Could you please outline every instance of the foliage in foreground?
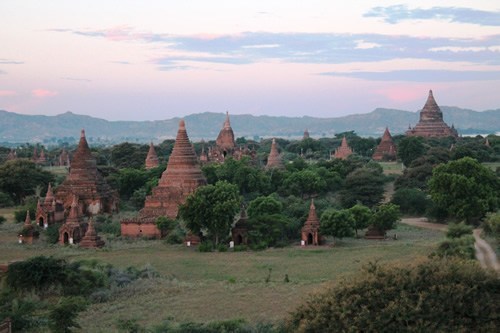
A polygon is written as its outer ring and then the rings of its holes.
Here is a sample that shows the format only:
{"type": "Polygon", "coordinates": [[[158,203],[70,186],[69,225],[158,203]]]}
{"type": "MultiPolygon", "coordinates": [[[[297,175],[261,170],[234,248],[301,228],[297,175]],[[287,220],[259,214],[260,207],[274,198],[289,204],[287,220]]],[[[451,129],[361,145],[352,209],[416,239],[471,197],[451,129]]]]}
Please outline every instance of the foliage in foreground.
{"type": "Polygon", "coordinates": [[[287,331],[296,332],[470,332],[495,332],[500,316],[500,280],[495,273],[481,269],[475,262],[452,260],[430,260],[413,267],[381,267],[375,264],[370,265],[356,280],[345,281],[322,293],[315,295],[292,314],[287,324],[287,331]]]}

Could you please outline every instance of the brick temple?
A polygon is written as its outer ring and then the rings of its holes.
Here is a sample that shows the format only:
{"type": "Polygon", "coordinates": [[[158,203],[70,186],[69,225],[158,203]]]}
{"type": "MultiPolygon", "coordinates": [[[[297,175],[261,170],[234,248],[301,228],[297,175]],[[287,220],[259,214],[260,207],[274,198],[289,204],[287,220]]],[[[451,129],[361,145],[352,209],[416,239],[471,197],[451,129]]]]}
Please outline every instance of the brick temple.
{"type": "Polygon", "coordinates": [[[443,113],[435,101],[432,90],[430,90],[427,100],[423,108],[420,112],[420,119],[416,126],[412,128],[410,126],[406,134],[408,136],[433,137],[458,137],[458,133],[452,124],[451,129],[443,120],[443,113]]]}
{"type": "Polygon", "coordinates": [[[154,147],[153,142],[151,142],[150,145],[149,149],[145,162],[145,167],[146,169],[150,169],[155,168],[159,166],[159,160],[154,147]]]}
{"type": "Polygon", "coordinates": [[[184,203],[188,195],[192,193],[200,186],[206,185],[206,179],[202,173],[193,147],[189,141],[184,120],[180,120],[179,127],[175,143],[166,168],[161,177],[158,186],[153,189],[151,195],[146,197],[145,206],[139,213],[137,218],[121,220],[121,232],[122,236],[136,237],[140,236],[161,238],[161,234],[156,225],[156,219],[161,216],[166,216],[173,219],[177,217],[179,205],[184,203]]]}
{"type": "Polygon", "coordinates": [[[231,230],[232,241],[234,242],[234,245],[248,245],[248,231],[249,227],[248,222],[248,217],[246,211],[244,207],[241,207],[240,217],[231,230]]]}
{"type": "Polygon", "coordinates": [[[52,188],[50,183],[49,183],[46,195],[43,201],[38,200],[36,212],[35,214],[36,224],[41,227],[46,228],[50,225],[58,223],[62,223],[64,220],[65,210],[62,201],[57,201],[53,193],[52,188]]]}
{"type": "Polygon", "coordinates": [[[212,162],[223,163],[226,158],[232,157],[233,159],[240,160],[244,156],[249,156],[253,161],[256,157],[256,152],[248,148],[247,146],[243,147],[239,147],[236,145],[234,133],[230,123],[229,113],[226,111],[226,117],[222,128],[219,133],[214,146],[208,148],[208,152],[205,152],[204,146],[200,155],[200,163],[212,162]]]}
{"type": "Polygon", "coordinates": [[[278,150],[275,138],[273,138],[270,152],[268,156],[266,167],[266,169],[279,168],[283,168],[283,164],[279,153],[278,150]]]}
{"type": "Polygon", "coordinates": [[[59,229],[59,244],[75,244],[80,242],[84,235],[87,228],[87,224],[83,220],[83,216],[81,212],[78,197],[75,195],[73,195],[71,206],[67,217],[64,223],[59,229]]]}
{"type": "Polygon", "coordinates": [[[388,128],[386,127],[385,131],[380,142],[371,158],[376,161],[392,161],[396,159],[397,149],[396,151],[396,146],[393,141],[390,133],[388,128]]]}
{"type": "Polygon", "coordinates": [[[94,215],[102,213],[111,213],[117,211],[118,205],[118,194],[106,182],[103,177],[97,169],[96,160],[92,155],[85,136],[85,131],[82,129],[79,144],[74,154],[69,173],[61,185],[57,188],[55,196],[57,200],[63,203],[65,209],[69,209],[75,194],[79,199],[83,213],[87,215],[94,215]]]}
{"type": "Polygon", "coordinates": [[[341,143],[341,145],[337,148],[336,148],[334,153],[332,155],[333,158],[344,159],[344,160],[348,158],[352,153],[353,155],[353,151],[349,146],[347,142],[347,140],[345,136],[343,136],[341,143]]]}

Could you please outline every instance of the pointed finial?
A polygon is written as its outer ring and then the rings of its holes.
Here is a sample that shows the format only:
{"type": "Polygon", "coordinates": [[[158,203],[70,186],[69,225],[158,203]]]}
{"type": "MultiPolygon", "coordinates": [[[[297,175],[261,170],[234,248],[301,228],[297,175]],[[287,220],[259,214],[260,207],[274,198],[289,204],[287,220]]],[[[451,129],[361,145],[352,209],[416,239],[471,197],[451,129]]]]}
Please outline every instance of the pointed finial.
{"type": "Polygon", "coordinates": [[[185,129],[185,123],[184,119],[181,119],[179,123],[179,129],[185,129]]]}
{"type": "Polygon", "coordinates": [[[310,209],[315,209],[314,201],[314,197],[313,199],[312,197],[310,205],[310,209]]]}
{"type": "Polygon", "coordinates": [[[23,224],[27,225],[31,225],[30,211],[28,209],[27,211],[25,221],[25,223],[23,224]]]}
{"type": "Polygon", "coordinates": [[[85,138],[85,131],[83,128],[81,131],[81,138],[85,138]]]}

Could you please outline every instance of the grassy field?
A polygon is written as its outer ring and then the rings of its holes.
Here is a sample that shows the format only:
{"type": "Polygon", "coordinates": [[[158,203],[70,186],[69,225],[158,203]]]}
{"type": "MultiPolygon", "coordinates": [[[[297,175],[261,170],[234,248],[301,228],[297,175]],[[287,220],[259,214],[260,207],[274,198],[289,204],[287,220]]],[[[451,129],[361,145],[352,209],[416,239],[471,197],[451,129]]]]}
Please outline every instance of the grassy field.
{"type": "Polygon", "coordinates": [[[401,163],[399,162],[379,162],[383,169],[385,174],[401,175],[403,172],[403,168],[401,163]]]}
{"type": "Polygon", "coordinates": [[[78,317],[84,332],[114,332],[118,319],[137,319],[141,325],[150,327],[168,318],[181,322],[186,321],[204,322],[209,321],[242,318],[250,322],[275,322],[283,319],[313,292],[320,290],[328,284],[360,273],[361,269],[370,262],[377,261],[382,264],[409,262],[428,255],[444,236],[439,232],[402,225],[390,232],[390,236],[397,234],[397,240],[390,238],[384,241],[370,241],[362,239],[345,239],[337,242],[335,247],[328,246],[302,248],[298,246],[254,252],[199,253],[195,249],[177,245],[168,245],[161,241],[144,241],[108,240],[105,248],[100,250],[86,250],[75,247],[48,246],[42,242],[32,245],[20,245],[16,243],[16,231],[21,226],[8,223],[0,226],[0,262],[23,259],[38,255],[52,255],[70,260],[95,259],[122,268],[151,266],[160,273],[160,278],[139,280],[124,288],[112,288],[110,301],[92,305],[78,317]],[[264,282],[271,268],[270,282],[264,282]],[[289,277],[290,282],[284,282],[285,274],[289,277]]]}

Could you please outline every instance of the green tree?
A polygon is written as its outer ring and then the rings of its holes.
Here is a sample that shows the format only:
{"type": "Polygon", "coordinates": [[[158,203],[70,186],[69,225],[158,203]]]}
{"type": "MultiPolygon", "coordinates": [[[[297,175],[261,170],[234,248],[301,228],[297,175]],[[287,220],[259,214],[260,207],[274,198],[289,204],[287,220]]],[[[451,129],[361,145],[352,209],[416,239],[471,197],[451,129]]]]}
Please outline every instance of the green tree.
{"type": "Polygon", "coordinates": [[[54,181],[54,176],[31,161],[24,159],[10,160],[0,166],[0,189],[1,191],[10,195],[16,204],[20,204],[26,196],[35,194],[35,190],[37,186],[47,187],[48,183],[54,181]]]}
{"type": "Polygon", "coordinates": [[[333,236],[335,243],[335,238],[341,239],[345,237],[352,237],[354,234],[354,227],[355,221],[350,211],[346,209],[342,210],[328,209],[321,215],[320,220],[320,230],[323,235],[333,236]]]}
{"type": "Polygon", "coordinates": [[[498,207],[500,191],[500,185],[499,178],[488,168],[471,158],[467,157],[458,160],[449,162],[438,166],[434,169],[433,174],[429,182],[429,187],[431,196],[436,205],[446,210],[450,216],[452,216],[459,220],[464,220],[469,224],[478,223],[479,220],[485,216],[487,212],[495,211],[498,207]]]}
{"type": "Polygon", "coordinates": [[[340,192],[340,200],[344,208],[349,208],[359,202],[366,206],[371,207],[377,204],[382,200],[384,191],[384,175],[375,169],[365,168],[357,169],[348,175],[345,181],[343,189],[340,192]]]}
{"type": "Polygon", "coordinates": [[[290,194],[300,196],[304,199],[309,198],[313,195],[324,192],[327,188],[327,184],[325,180],[321,177],[314,170],[306,169],[291,173],[285,180],[283,184],[285,191],[290,194]]]}
{"type": "Polygon", "coordinates": [[[283,215],[283,206],[274,195],[259,197],[250,202],[247,212],[250,220],[248,221],[250,229],[249,234],[250,242],[255,245],[264,243],[268,246],[273,246],[286,241],[288,232],[290,225],[289,221],[285,215],[283,215]]]}
{"type": "Polygon", "coordinates": [[[199,233],[205,228],[208,232],[209,236],[213,239],[215,245],[217,246],[220,240],[228,235],[235,216],[240,208],[241,198],[239,195],[238,187],[225,181],[220,181],[213,185],[208,185],[200,187],[193,193],[187,197],[185,204],[181,205],[179,209],[179,213],[182,219],[186,221],[188,229],[195,233],[199,233]]]}
{"type": "Polygon", "coordinates": [[[423,191],[419,189],[415,188],[401,188],[396,190],[392,198],[391,202],[399,206],[400,210],[403,214],[418,215],[424,214],[427,210],[431,203],[427,197],[428,195],[423,191]]]}
{"type": "Polygon", "coordinates": [[[485,271],[474,262],[457,260],[440,260],[434,259],[420,264],[407,267],[381,266],[372,264],[366,267],[362,273],[340,282],[321,293],[317,293],[291,314],[285,332],[495,332],[498,328],[498,315],[500,311],[500,280],[495,272],[485,271]]]}
{"type": "Polygon", "coordinates": [[[400,214],[399,207],[391,203],[383,204],[375,208],[373,214],[371,218],[370,225],[371,225],[380,231],[384,232],[384,233],[388,230],[393,229],[395,224],[400,218],[400,214]]]}
{"type": "Polygon", "coordinates": [[[354,228],[356,236],[358,236],[358,230],[361,230],[366,228],[369,226],[372,215],[372,211],[367,207],[361,204],[357,204],[348,209],[348,210],[351,214],[354,220],[353,228],[354,228]]]}
{"type": "Polygon", "coordinates": [[[420,157],[424,154],[426,150],[425,146],[423,142],[423,138],[419,137],[404,137],[399,143],[397,151],[398,151],[398,156],[401,160],[405,166],[409,166],[414,160],[420,157]]]}
{"type": "Polygon", "coordinates": [[[77,319],[78,313],[84,310],[87,306],[85,300],[81,297],[62,297],[59,301],[53,308],[50,312],[49,317],[49,326],[54,333],[69,333],[73,331],[72,328],[81,328],[76,319],[77,319]]]}

